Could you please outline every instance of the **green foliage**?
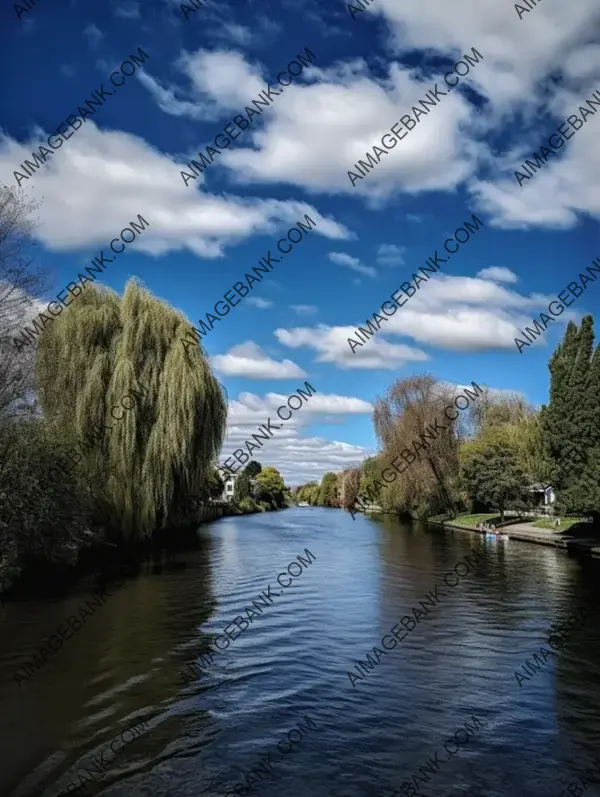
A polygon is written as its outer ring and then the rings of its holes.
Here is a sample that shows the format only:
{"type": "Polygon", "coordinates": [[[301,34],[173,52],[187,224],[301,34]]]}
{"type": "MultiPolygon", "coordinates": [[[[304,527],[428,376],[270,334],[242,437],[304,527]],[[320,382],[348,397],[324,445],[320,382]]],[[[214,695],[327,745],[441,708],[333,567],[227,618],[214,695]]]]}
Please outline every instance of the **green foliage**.
{"type": "Polygon", "coordinates": [[[251,490],[250,477],[246,469],[240,472],[234,486],[234,501],[239,504],[243,501],[251,498],[251,490]]]}
{"type": "Polygon", "coordinates": [[[245,514],[256,513],[262,511],[261,507],[252,499],[248,497],[241,499],[238,505],[240,510],[245,514]]]}
{"type": "Polygon", "coordinates": [[[509,432],[501,427],[488,427],[479,439],[466,443],[461,450],[461,477],[469,495],[480,504],[496,510],[503,514],[505,510],[520,502],[525,483],[525,475],[520,465],[518,447],[511,441],[509,432]]]}
{"type": "Polygon", "coordinates": [[[320,487],[318,503],[322,506],[333,507],[338,505],[337,492],[337,478],[335,473],[331,472],[328,472],[323,475],[320,487]]]}
{"type": "Polygon", "coordinates": [[[224,482],[219,472],[214,466],[207,469],[205,474],[204,481],[198,493],[198,495],[201,501],[207,502],[211,500],[218,500],[222,495],[224,488],[224,482]]]}
{"type": "Polygon", "coordinates": [[[572,321],[568,325],[563,340],[556,349],[549,363],[551,381],[549,404],[542,408],[540,420],[542,437],[545,454],[550,466],[551,481],[556,490],[558,500],[565,511],[600,514],[600,345],[594,350],[593,317],[589,315],[583,317],[579,329],[572,321]]]}
{"type": "Polygon", "coordinates": [[[381,496],[381,488],[379,485],[383,483],[382,476],[382,463],[380,457],[369,457],[363,462],[360,481],[359,499],[367,503],[373,503],[377,504],[381,496]]]}
{"type": "Polygon", "coordinates": [[[318,482],[310,482],[297,488],[296,497],[297,503],[305,502],[312,506],[318,504],[320,496],[320,486],[318,482]]]}
{"type": "Polygon", "coordinates": [[[285,485],[282,477],[277,469],[271,466],[265,466],[255,479],[256,489],[255,499],[260,502],[264,502],[274,508],[279,508],[285,506],[285,485]]]}
{"type": "Polygon", "coordinates": [[[79,549],[90,542],[89,527],[92,514],[92,498],[89,490],[82,485],[75,475],[66,473],[58,478],[52,474],[59,456],[64,456],[64,447],[55,447],[45,436],[42,422],[38,420],[23,420],[0,426],[0,592],[8,588],[31,561],[59,564],[75,564],[79,549]]]}
{"type": "Polygon", "coordinates": [[[103,430],[101,444],[89,448],[80,465],[91,481],[99,485],[104,499],[102,509],[115,535],[126,540],[136,540],[148,536],[157,528],[166,525],[189,494],[196,494],[204,483],[206,472],[217,458],[225,433],[227,410],[224,394],[213,374],[201,346],[184,347],[181,340],[189,334],[189,324],[182,314],[154,297],[134,280],[129,280],[122,298],[110,290],[89,285],[70,307],[45,329],[38,343],[37,370],[38,395],[52,436],[61,441],[85,439],[94,426],[103,430]],[[142,386],[148,393],[117,422],[109,413],[128,394],[142,386]]]}

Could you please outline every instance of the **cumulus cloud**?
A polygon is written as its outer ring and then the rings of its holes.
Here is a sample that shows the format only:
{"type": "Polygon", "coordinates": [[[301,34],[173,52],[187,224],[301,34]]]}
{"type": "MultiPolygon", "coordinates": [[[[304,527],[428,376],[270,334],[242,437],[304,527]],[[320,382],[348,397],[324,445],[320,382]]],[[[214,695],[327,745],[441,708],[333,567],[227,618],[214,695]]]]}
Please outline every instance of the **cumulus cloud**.
{"type": "Polygon", "coordinates": [[[164,112],[176,116],[186,116],[193,119],[212,120],[219,119],[222,114],[241,110],[266,87],[267,77],[261,65],[248,62],[243,54],[235,51],[215,49],[211,51],[202,48],[193,53],[184,53],[177,62],[177,66],[185,78],[185,86],[166,86],[148,73],[147,69],[138,75],[143,86],[147,89],[164,112]],[[185,95],[185,99],[181,99],[176,95],[185,95]]]}
{"type": "MultiPolygon", "coordinates": [[[[314,65],[288,87],[240,143],[221,154],[219,168],[229,169],[233,180],[267,184],[280,183],[329,194],[349,193],[383,201],[399,192],[450,191],[465,184],[480,210],[488,211],[494,224],[506,227],[546,226],[569,227],[583,214],[600,215],[600,156],[596,146],[596,121],[593,117],[543,170],[520,189],[513,170],[541,144],[540,128],[547,123],[548,135],[597,88],[600,77],[599,45],[590,39],[600,23],[600,9],[593,0],[578,0],[577,4],[558,3],[522,10],[520,19],[515,6],[483,0],[474,8],[469,0],[460,0],[450,5],[443,0],[380,0],[368,9],[369,18],[379,17],[386,25],[389,62],[375,73],[363,58],[336,63],[324,69],[314,65]],[[347,173],[403,114],[408,112],[437,81],[442,89],[442,77],[455,61],[475,48],[482,57],[451,95],[446,97],[353,188],[347,173]],[[499,153],[497,143],[500,130],[511,144],[499,153]],[[413,67],[415,50],[422,55],[422,68],[413,67]],[[562,75],[559,90],[556,83],[557,64],[562,75]]],[[[163,89],[185,104],[189,115],[243,107],[268,77],[266,69],[236,53],[208,53],[202,49],[179,63],[181,81],[163,89]]],[[[174,103],[170,112],[180,113],[183,108],[174,103]]]]}
{"type": "Polygon", "coordinates": [[[271,300],[267,300],[259,297],[249,297],[246,299],[246,303],[252,306],[254,306],[260,309],[265,309],[269,308],[273,306],[273,302],[271,300]]]}
{"type": "MultiPolygon", "coordinates": [[[[227,436],[220,458],[221,463],[257,431],[257,427],[271,419],[272,428],[281,425],[268,440],[263,441],[261,449],[254,452],[255,457],[263,465],[272,465],[281,472],[287,484],[293,485],[320,478],[327,471],[338,472],[347,467],[354,466],[373,453],[365,448],[343,442],[301,435],[301,429],[315,423],[321,424],[343,422],[347,415],[371,415],[372,405],[358,398],[326,394],[314,394],[284,423],[276,414],[277,407],[287,404],[288,395],[270,393],[265,396],[244,392],[230,403],[227,436]]],[[[308,389],[301,385],[302,389],[308,393],[308,389]]]]}
{"type": "Polygon", "coordinates": [[[489,267],[479,271],[476,276],[482,279],[489,279],[497,282],[516,283],[518,280],[518,276],[511,270],[505,267],[489,267]]]}
{"type": "Polygon", "coordinates": [[[335,263],[349,268],[357,272],[366,276],[375,277],[377,274],[376,270],[372,267],[363,265],[359,259],[344,253],[332,252],[327,255],[331,261],[335,263]]]}
{"type": "MultiPolygon", "coordinates": [[[[304,218],[306,212],[316,222],[315,233],[335,240],[350,239],[354,235],[337,222],[321,215],[315,207],[303,202],[237,197],[225,193],[211,194],[204,189],[201,176],[193,188],[186,188],[179,174],[180,169],[168,155],[162,154],[138,137],[127,133],[101,130],[89,119],[85,125],[41,166],[32,177],[22,183],[23,188],[32,189],[45,199],[38,212],[41,223],[34,235],[48,248],[55,251],[66,251],[107,245],[139,212],[151,225],[132,245],[149,254],[161,255],[170,252],[188,250],[200,257],[213,258],[222,256],[226,246],[236,244],[257,234],[273,234],[304,218]]],[[[14,171],[49,134],[37,128],[29,141],[21,143],[7,136],[0,136],[0,181],[10,185],[15,183],[14,171]]]]}
{"type": "MultiPolygon", "coordinates": [[[[368,414],[372,412],[372,404],[361,399],[333,394],[323,394],[318,392],[305,399],[301,408],[293,413],[292,418],[286,422],[285,427],[294,426],[304,426],[316,422],[318,415],[357,415],[368,414]]],[[[233,426],[260,424],[266,422],[269,414],[276,419],[276,411],[280,406],[287,405],[287,400],[290,394],[269,393],[262,397],[249,392],[241,392],[236,400],[230,401],[228,421],[233,426]]],[[[302,383],[299,387],[307,394],[308,388],[302,383]]],[[[315,384],[314,389],[319,389],[315,384]]]]}
{"type": "Polygon", "coordinates": [[[358,350],[353,354],[348,344],[348,338],[355,333],[356,327],[332,327],[321,324],[316,327],[308,328],[277,329],[274,333],[280,343],[294,349],[303,347],[314,350],[317,354],[316,361],[321,362],[333,363],[341,369],[348,370],[352,369],[369,370],[383,369],[388,370],[396,370],[409,362],[423,362],[429,359],[428,355],[423,351],[404,344],[392,344],[380,337],[371,340],[368,346],[358,350]]]}
{"type": "MultiPolygon", "coordinates": [[[[317,362],[331,362],[341,369],[394,369],[409,361],[425,361],[429,356],[423,351],[404,344],[394,344],[387,341],[386,337],[397,336],[409,338],[422,345],[460,352],[475,352],[499,350],[515,350],[514,338],[520,336],[520,330],[555,297],[536,293],[526,296],[488,279],[442,275],[438,274],[427,283],[398,311],[381,324],[380,330],[352,352],[347,339],[362,340],[356,333],[359,326],[366,327],[365,320],[359,320],[355,326],[341,326],[335,327],[320,325],[313,327],[278,329],[274,333],[280,343],[291,348],[308,347],[315,351],[317,362]]],[[[574,313],[565,310],[557,321],[564,323],[575,317],[574,313]]],[[[379,311],[379,307],[371,307],[371,313],[379,311]]]]}
{"type": "Polygon", "coordinates": [[[211,361],[215,369],[221,374],[228,376],[235,376],[259,379],[287,379],[307,376],[306,372],[291,360],[277,361],[271,358],[255,343],[250,341],[232,347],[226,354],[213,356],[211,361]]]}
{"type": "Polygon", "coordinates": [[[400,247],[394,244],[383,244],[379,246],[377,253],[377,263],[386,266],[393,266],[405,264],[404,255],[407,247],[400,247]]]}
{"type": "MultiPolygon", "coordinates": [[[[408,109],[431,89],[432,80],[422,78],[415,70],[394,62],[385,78],[375,79],[363,58],[339,63],[325,70],[312,66],[304,70],[301,77],[287,87],[244,139],[221,154],[219,164],[230,170],[232,179],[250,182],[294,184],[315,191],[388,196],[399,188],[411,191],[453,188],[468,175],[472,154],[460,127],[469,121],[469,102],[459,94],[435,109],[436,123],[423,122],[418,135],[412,134],[380,164],[367,180],[353,188],[346,173],[381,137],[399,117],[398,108],[408,109]]],[[[180,82],[166,87],[147,74],[140,78],[164,112],[194,118],[211,118],[241,109],[265,87],[269,79],[268,71],[257,63],[247,61],[241,53],[200,50],[179,60],[177,65],[181,74],[180,82]]]]}
{"type": "MultiPolygon", "coordinates": [[[[296,429],[280,429],[267,441],[263,441],[263,447],[258,451],[254,451],[254,458],[264,466],[269,465],[275,467],[279,470],[288,486],[294,486],[313,480],[320,481],[326,471],[339,472],[347,468],[356,466],[373,453],[364,447],[335,440],[329,440],[318,437],[301,436],[296,429]]],[[[251,437],[256,428],[235,427],[230,430],[220,458],[221,464],[241,446],[245,451],[244,442],[251,437]]]]}
{"type": "Polygon", "coordinates": [[[590,41],[592,31],[599,29],[600,9],[593,0],[582,0],[568,7],[564,4],[539,5],[521,12],[521,19],[513,5],[504,6],[492,0],[483,0],[474,7],[466,0],[458,0],[450,6],[442,0],[413,0],[400,4],[392,0],[382,0],[369,8],[369,12],[382,17],[392,29],[396,53],[415,49],[458,57],[475,46],[484,59],[468,77],[484,101],[472,114],[471,141],[478,153],[468,182],[473,197],[499,227],[522,228],[533,226],[566,228],[575,225],[578,215],[600,215],[600,155],[596,146],[598,122],[593,118],[561,149],[558,157],[550,156],[547,167],[520,187],[514,175],[515,171],[570,114],[576,113],[578,106],[597,89],[600,76],[598,45],[590,41]],[[502,131],[510,142],[507,152],[498,154],[485,143],[485,137],[502,131]],[[557,90],[555,79],[558,69],[561,75],[561,87],[557,90]],[[490,177],[482,178],[479,173],[482,168],[490,177]],[[519,118],[518,128],[512,123],[519,118]]]}
{"type": "Polygon", "coordinates": [[[536,294],[526,296],[486,279],[437,274],[412,297],[410,301],[389,320],[384,332],[413,338],[420,343],[457,351],[476,351],[514,349],[514,341],[518,328],[531,319],[532,313],[546,307],[553,297],[536,294]]]}

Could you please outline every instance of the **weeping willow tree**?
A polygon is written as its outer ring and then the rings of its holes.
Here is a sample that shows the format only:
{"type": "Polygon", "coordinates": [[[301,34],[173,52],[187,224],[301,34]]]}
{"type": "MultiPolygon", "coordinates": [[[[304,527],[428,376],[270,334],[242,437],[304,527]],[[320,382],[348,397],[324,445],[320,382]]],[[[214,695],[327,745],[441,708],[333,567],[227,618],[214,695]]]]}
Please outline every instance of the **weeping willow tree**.
{"type": "Polygon", "coordinates": [[[51,435],[62,441],[70,440],[82,459],[77,466],[96,487],[102,518],[112,535],[129,542],[150,536],[154,530],[168,525],[176,517],[190,494],[196,494],[202,487],[209,470],[219,454],[226,430],[227,408],[225,393],[212,373],[204,350],[199,346],[184,346],[181,341],[189,332],[189,324],[183,315],[155,297],[134,280],[129,280],[122,298],[108,288],[88,286],[41,336],[37,351],[36,376],[39,399],[51,435]],[[122,410],[121,399],[126,395],[141,396],[130,411],[122,410]],[[115,406],[124,416],[118,421],[110,413],[115,406]],[[93,429],[96,443],[83,445],[81,441],[89,440],[93,429]]]}

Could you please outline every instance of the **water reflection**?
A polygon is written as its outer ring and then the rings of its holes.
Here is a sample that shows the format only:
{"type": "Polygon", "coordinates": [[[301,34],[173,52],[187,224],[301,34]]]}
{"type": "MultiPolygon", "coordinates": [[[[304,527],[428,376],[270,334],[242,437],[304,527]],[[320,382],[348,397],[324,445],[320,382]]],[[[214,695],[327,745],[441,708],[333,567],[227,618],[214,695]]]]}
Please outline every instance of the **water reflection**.
{"type": "MultiPolygon", "coordinates": [[[[579,769],[593,766],[600,733],[600,657],[598,564],[578,562],[559,550],[510,541],[492,543],[474,535],[405,524],[388,517],[379,521],[331,510],[309,508],[219,521],[201,528],[196,550],[159,555],[125,584],[22,690],[16,689],[11,673],[86,595],[80,594],[50,605],[31,601],[5,610],[0,656],[0,795],[55,797],[130,727],[144,723],[145,731],[127,745],[77,793],[130,797],[138,794],[221,797],[309,714],[318,728],[282,756],[268,778],[254,784],[253,794],[299,797],[382,797],[411,782],[411,774],[474,714],[485,727],[418,794],[548,797],[565,790],[579,769]],[[213,636],[242,611],[306,547],[317,557],[232,646],[213,659],[199,679],[183,684],[179,673],[208,652],[213,636]],[[438,583],[441,599],[364,678],[353,685],[347,674],[438,583]],[[546,641],[554,623],[564,622],[586,605],[589,618],[572,632],[567,645],[520,688],[513,673],[546,641]],[[441,587],[443,576],[476,551],[482,560],[452,589],[441,587]]],[[[589,784],[584,797],[598,797],[600,787],[589,784]]]]}

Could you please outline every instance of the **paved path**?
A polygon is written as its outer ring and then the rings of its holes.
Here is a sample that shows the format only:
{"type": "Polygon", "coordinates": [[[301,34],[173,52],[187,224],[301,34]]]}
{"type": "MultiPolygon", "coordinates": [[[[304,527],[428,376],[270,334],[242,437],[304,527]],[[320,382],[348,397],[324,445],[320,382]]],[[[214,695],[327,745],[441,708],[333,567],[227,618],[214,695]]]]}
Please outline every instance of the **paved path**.
{"type": "MultiPolygon", "coordinates": [[[[600,537],[591,535],[585,538],[580,534],[576,536],[569,533],[569,531],[557,532],[538,528],[527,522],[502,527],[498,530],[512,539],[551,546],[569,550],[573,550],[591,555],[592,557],[600,559],[600,537]]],[[[458,528],[476,533],[481,533],[475,529],[450,523],[443,523],[444,527],[458,528]]]]}

